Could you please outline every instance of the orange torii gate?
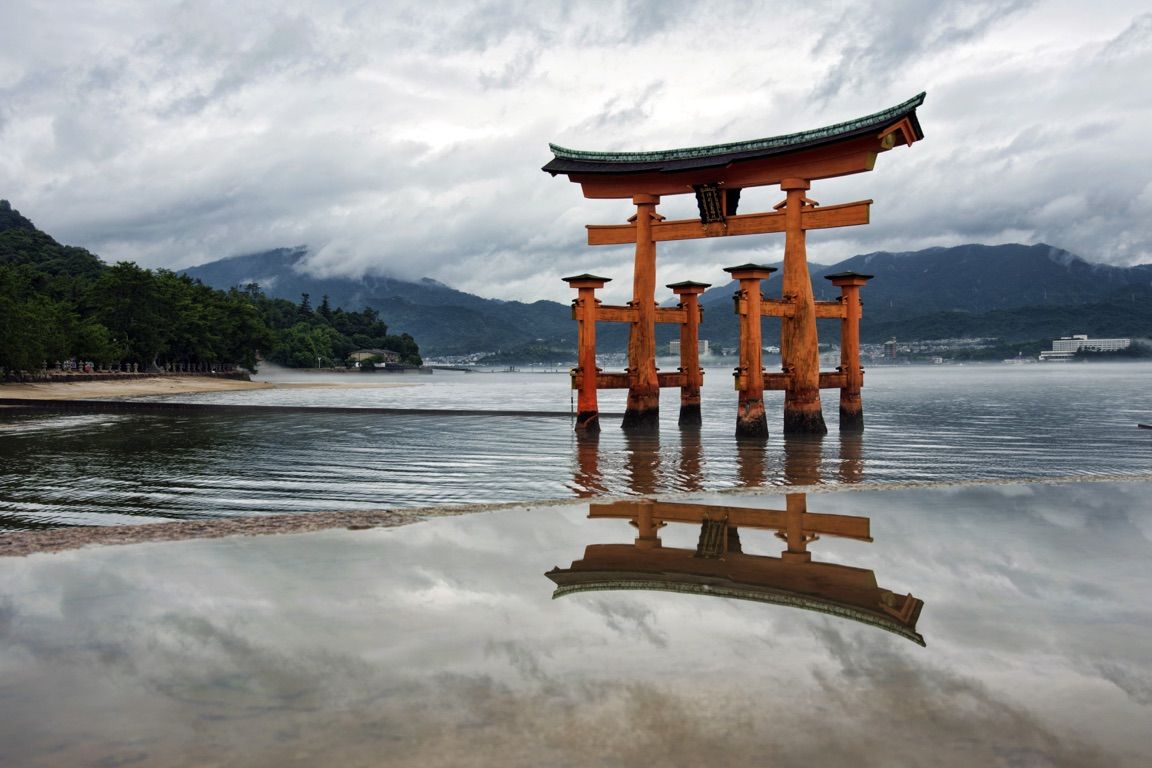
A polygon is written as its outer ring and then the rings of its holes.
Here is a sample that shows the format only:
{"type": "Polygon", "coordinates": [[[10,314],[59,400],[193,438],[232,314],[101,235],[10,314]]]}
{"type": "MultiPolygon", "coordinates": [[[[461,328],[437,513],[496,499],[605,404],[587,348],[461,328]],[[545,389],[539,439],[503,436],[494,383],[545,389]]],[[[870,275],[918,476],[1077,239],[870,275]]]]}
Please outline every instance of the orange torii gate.
{"type": "MultiPolygon", "coordinates": [[[[760,365],[759,342],[742,335],[740,364],[735,383],[741,393],[736,435],[762,436],[768,434],[761,393],[766,387],[785,390],[784,427],[785,433],[826,433],[819,392],[821,386],[816,317],[840,317],[845,331],[855,328],[859,315],[858,289],[868,276],[842,275],[842,309],[824,314],[815,301],[807,268],[806,231],[868,224],[871,200],[820,207],[806,195],[812,181],[873,170],[877,155],[900,144],[908,146],[924,137],[915,113],[926,97],[924,93],[879,113],[815,130],[743,142],[652,152],[588,152],[549,145],[555,157],[542,170],[580,184],[587,199],[631,199],[637,210],[627,225],[587,226],[589,245],[635,244],[632,300],[626,308],[613,308],[613,317],[600,317],[592,291],[606,280],[585,274],[568,280],[582,292],[574,309],[582,331],[594,333],[595,319],[630,321],[629,367],[623,376],[601,375],[595,369],[594,342],[589,359],[583,343],[580,367],[574,373],[573,386],[580,390],[582,414],[576,429],[597,428],[595,386],[628,386],[628,399],[623,428],[654,428],[658,423],[660,386],[683,385],[682,377],[662,379],[655,366],[655,325],[662,310],[655,303],[656,242],[726,236],[783,232],[785,236],[782,298],[767,313],[781,318],[782,374],[765,376],[760,365]],[[769,213],[737,214],[743,188],[778,184],[786,197],[769,213]],[[655,211],[662,195],[695,194],[700,218],[669,221],[655,211]]],[[[859,394],[861,375],[858,360],[849,360],[846,349],[840,372],[825,376],[824,385],[841,387],[842,429],[857,429],[862,423],[859,394]]],[[[741,324],[742,334],[758,335],[762,301],[757,286],[770,270],[755,264],[731,270],[741,284],[747,317],[741,324]]]]}
{"type": "Polygon", "coordinates": [[[807,512],[806,494],[786,494],[786,509],[762,509],[643,499],[589,505],[589,519],[625,519],[637,530],[633,544],[589,544],[582,557],[567,568],[556,567],[544,574],[556,584],[553,599],[583,592],[611,590],[651,590],[729,598],[794,607],[837,616],[881,628],[924,646],[924,637],[916,629],[924,603],[910,593],[901,594],[880,586],[873,570],[814,560],[808,546],[825,535],[872,542],[869,517],[807,512]],[[771,530],[787,547],[776,557],[745,552],[740,529],[771,530]],[[700,532],[696,549],[665,546],[659,532],[669,523],[697,525],[700,532]]]}

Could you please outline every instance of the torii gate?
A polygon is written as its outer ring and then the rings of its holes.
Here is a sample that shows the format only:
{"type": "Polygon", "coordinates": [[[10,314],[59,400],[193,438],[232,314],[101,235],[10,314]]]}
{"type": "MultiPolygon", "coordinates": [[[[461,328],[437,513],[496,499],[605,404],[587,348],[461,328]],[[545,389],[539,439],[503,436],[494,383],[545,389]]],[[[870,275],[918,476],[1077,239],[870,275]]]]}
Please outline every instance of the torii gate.
{"type": "MultiPolygon", "coordinates": [[[[579,275],[581,293],[575,308],[582,332],[594,333],[595,319],[630,322],[629,365],[624,376],[598,375],[593,348],[590,372],[584,351],[573,381],[581,396],[577,429],[599,429],[595,387],[628,387],[624,429],[657,427],[660,386],[683,385],[683,376],[659,376],[655,364],[655,327],[659,312],[655,300],[656,242],[712,237],[783,232],[785,236],[783,295],[778,310],[769,313],[782,317],[781,346],[783,373],[768,380],[768,387],[785,389],[784,428],[785,433],[826,433],[819,392],[821,384],[816,327],[817,316],[841,317],[846,328],[859,316],[857,291],[855,312],[818,313],[807,268],[805,237],[808,230],[868,224],[871,200],[820,207],[805,195],[812,181],[873,170],[877,155],[900,144],[909,145],[924,137],[915,113],[926,97],[923,92],[908,101],[871,115],[819,129],[762,139],[700,147],[648,152],[594,152],[568,149],[550,143],[554,158],[542,170],[580,184],[585,197],[596,199],[631,199],[637,210],[627,225],[587,226],[589,245],[635,244],[633,297],[627,308],[613,308],[613,316],[597,318],[594,292],[607,278],[579,275]],[[736,214],[742,188],[778,184],[787,197],[770,213],[736,214]],[[662,195],[695,193],[700,218],[668,222],[655,211],[662,195]]],[[[736,383],[741,392],[736,435],[767,435],[762,396],[765,382],[757,354],[742,359],[736,383]]],[[[841,387],[842,428],[857,429],[862,422],[859,407],[859,364],[845,360],[849,368],[824,384],[841,387]],[[849,383],[856,385],[855,398],[842,392],[849,383]]],[[[844,275],[844,286],[857,289],[868,276],[844,275]]],[[[758,265],[747,265],[757,286],[768,271],[758,265]]],[[[761,307],[761,301],[745,301],[746,306],[761,307]]]]}
{"type": "Polygon", "coordinates": [[[885,629],[924,647],[924,637],[915,630],[924,602],[910,593],[902,595],[880,586],[873,571],[843,564],[815,561],[807,547],[824,535],[871,542],[869,517],[807,512],[806,493],[786,494],[786,509],[760,509],[644,499],[589,505],[589,519],[625,519],[637,530],[633,544],[589,544],[583,557],[564,569],[557,567],[544,574],[556,584],[553,599],[581,592],[624,589],[663,591],[773,603],[834,615],[885,629]],[[776,557],[744,552],[740,529],[770,529],[787,547],[776,557]],[[697,525],[700,531],[696,549],[665,547],[659,532],[669,523],[697,525]]]}

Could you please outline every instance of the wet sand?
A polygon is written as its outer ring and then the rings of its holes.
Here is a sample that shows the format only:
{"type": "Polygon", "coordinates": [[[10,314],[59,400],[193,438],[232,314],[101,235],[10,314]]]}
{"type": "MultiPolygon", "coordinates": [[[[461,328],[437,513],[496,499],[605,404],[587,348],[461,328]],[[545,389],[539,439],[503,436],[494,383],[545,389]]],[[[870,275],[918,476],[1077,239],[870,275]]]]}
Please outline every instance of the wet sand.
{"type": "Polygon", "coordinates": [[[6,399],[69,400],[104,398],[112,398],[267,389],[330,388],[387,388],[417,385],[412,382],[352,381],[346,382],[293,382],[243,381],[235,379],[191,376],[158,376],[149,378],[134,378],[121,381],[113,380],[67,382],[41,382],[0,384],[0,404],[6,399]]]}
{"type": "MultiPolygon", "coordinates": [[[[309,533],[340,528],[354,530],[397,527],[430,519],[525,508],[582,507],[593,501],[602,503],[636,497],[599,496],[594,498],[564,498],[483,504],[266,515],[247,517],[226,517],[126,525],[57,527],[40,530],[0,531],[0,559],[92,547],[208,539],[309,533]]],[[[704,493],[658,494],[662,500],[689,500],[713,504],[734,503],[734,499],[750,496],[778,496],[792,493],[837,494],[972,487],[1035,486],[1064,485],[1071,487],[1102,483],[1152,483],[1152,474],[1138,475],[1117,474],[1091,477],[1027,478],[954,482],[863,483],[849,486],[807,485],[726,489],[704,493]]]]}
{"type": "Polygon", "coordinates": [[[188,376],[157,376],[149,378],[132,378],[121,381],[109,380],[66,382],[37,382],[0,384],[0,398],[57,400],[130,397],[138,396],[263,389],[273,387],[271,383],[246,381],[224,378],[188,376]]]}
{"type": "Polygon", "coordinates": [[[531,507],[573,506],[588,502],[572,499],[551,501],[513,502],[498,504],[293,514],[237,518],[216,518],[130,525],[90,526],[63,527],[40,530],[0,533],[0,558],[26,556],[31,554],[58,552],[92,546],[134,544],[245,536],[263,536],[277,534],[299,534],[338,528],[353,530],[397,527],[436,517],[446,517],[508,509],[531,507]]]}

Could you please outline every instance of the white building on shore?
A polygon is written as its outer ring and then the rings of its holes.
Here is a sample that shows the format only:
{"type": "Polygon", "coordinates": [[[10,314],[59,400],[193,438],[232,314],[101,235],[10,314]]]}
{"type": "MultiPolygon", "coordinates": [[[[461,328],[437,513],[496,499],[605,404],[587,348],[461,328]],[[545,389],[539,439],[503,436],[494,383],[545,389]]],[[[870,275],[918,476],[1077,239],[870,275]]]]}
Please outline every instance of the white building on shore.
{"type": "MultiPolygon", "coordinates": [[[[709,357],[711,353],[709,340],[705,339],[698,339],[698,353],[699,357],[709,357]]],[[[678,340],[669,341],[669,356],[680,356],[681,342],[678,340]]]]}
{"type": "Polygon", "coordinates": [[[1076,334],[1069,337],[1062,337],[1053,341],[1051,350],[1041,351],[1040,356],[1040,361],[1068,360],[1073,359],[1078,351],[1082,350],[1094,352],[1107,352],[1120,351],[1129,348],[1132,342],[1130,338],[1096,339],[1091,339],[1085,334],[1076,334]]]}

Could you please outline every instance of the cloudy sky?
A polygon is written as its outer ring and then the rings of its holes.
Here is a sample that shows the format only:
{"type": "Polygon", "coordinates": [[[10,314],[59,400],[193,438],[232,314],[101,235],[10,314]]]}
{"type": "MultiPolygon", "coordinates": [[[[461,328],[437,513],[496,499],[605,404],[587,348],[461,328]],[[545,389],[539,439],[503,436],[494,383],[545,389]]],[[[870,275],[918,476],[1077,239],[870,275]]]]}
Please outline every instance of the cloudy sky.
{"type": "MultiPolygon", "coordinates": [[[[1091,4],[1070,0],[850,0],[809,3],[588,2],[326,2],[5,0],[0,35],[0,195],[63,242],[85,246],[105,258],[177,269],[235,254],[301,244],[311,248],[309,269],[319,274],[383,273],[406,278],[428,276],[484,296],[567,299],[560,276],[589,270],[629,282],[631,249],[585,246],[583,224],[622,223],[633,211],[626,201],[585,201],[576,185],[540,172],[551,142],[580,149],[654,149],[748,139],[817,127],[877,111],[927,90],[920,116],[926,141],[881,155],[874,173],[816,183],[810,196],[825,204],[874,198],[871,226],[815,233],[808,239],[811,260],[832,263],[857,253],[975,242],[1047,242],[1103,263],[1152,263],[1152,6],[1145,0],[1091,4]]],[[[724,265],[781,257],[783,238],[760,236],[669,244],[659,253],[660,280],[720,281],[724,265]]],[[[769,209],[779,198],[778,189],[747,192],[741,210],[769,209]]],[[[694,215],[690,197],[666,198],[660,210],[671,218],[694,215]]]]}

